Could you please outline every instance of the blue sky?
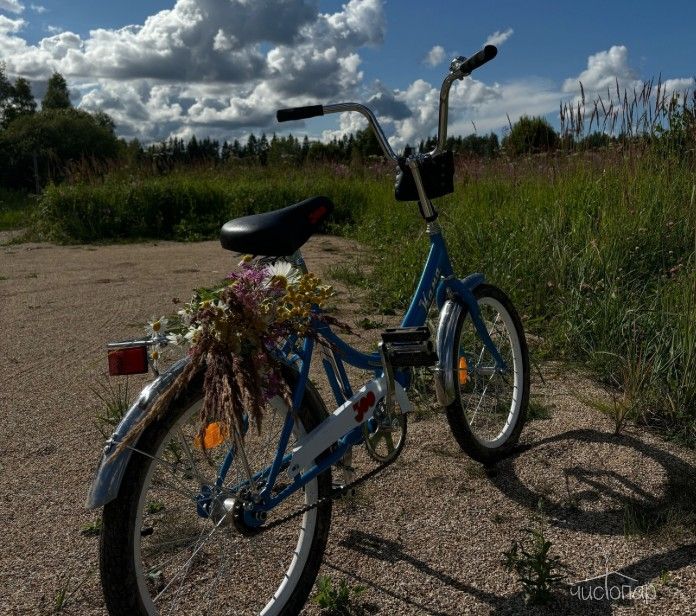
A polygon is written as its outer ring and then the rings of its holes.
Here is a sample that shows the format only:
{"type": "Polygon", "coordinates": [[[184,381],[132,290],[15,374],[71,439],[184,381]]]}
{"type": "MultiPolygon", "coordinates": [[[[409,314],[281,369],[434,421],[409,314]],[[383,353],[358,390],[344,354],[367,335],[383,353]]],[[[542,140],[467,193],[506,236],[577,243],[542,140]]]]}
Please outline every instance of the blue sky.
{"type": "MultiPolygon", "coordinates": [[[[691,31],[696,20],[696,1],[670,1],[668,10],[656,10],[654,2],[511,2],[467,3],[450,0],[353,0],[349,3],[332,0],[194,0],[100,3],[84,0],[0,0],[0,55],[10,73],[29,76],[38,95],[50,70],[60,70],[69,81],[75,103],[86,109],[102,108],[115,117],[121,135],[154,141],[172,135],[209,134],[221,138],[282,129],[272,121],[277,106],[346,100],[377,101],[388,134],[397,147],[435,131],[434,97],[452,55],[472,53],[495,33],[503,34],[498,57],[453,92],[452,131],[470,133],[474,122],[480,132],[503,130],[509,114],[513,120],[524,113],[546,115],[553,120],[560,100],[577,96],[577,79],[582,79],[587,91],[600,93],[617,78],[621,86],[631,88],[660,73],[677,91],[694,87],[696,40],[691,31]]],[[[291,131],[325,139],[362,126],[356,118],[342,117],[292,125],[291,131]]]]}

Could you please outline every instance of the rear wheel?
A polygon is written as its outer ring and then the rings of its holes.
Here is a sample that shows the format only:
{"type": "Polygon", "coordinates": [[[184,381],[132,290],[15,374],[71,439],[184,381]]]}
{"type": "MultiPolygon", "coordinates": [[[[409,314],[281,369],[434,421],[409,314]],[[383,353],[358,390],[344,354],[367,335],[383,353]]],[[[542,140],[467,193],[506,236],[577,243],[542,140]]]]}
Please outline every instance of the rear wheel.
{"type": "MultiPolygon", "coordinates": [[[[201,504],[201,496],[213,483],[232,443],[213,433],[205,452],[196,441],[202,395],[199,385],[174,403],[175,407],[144,432],[131,456],[117,499],[104,507],[101,547],[101,573],[107,607],[111,615],[196,614],[299,614],[314,584],[328,536],[332,503],[328,499],[317,507],[277,527],[257,534],[245,534],[239,522],[239,510],[230,505],[239,498],[246,475],[237,454],[223,484],[223,497],[201,504]],[[201,506],[207,507],[208,516],[199,514],[201,506]]],[[[252,424],[246,432],[244,449],[252,474],[267,468],[274,457],[284,417],[268,404],[261,433],[252,424]]],[[[269,513],[269,522],[330,495],[331,478],[329,469],[285,500],[269,513]]],[[[309,387],[286,452],[291,450],[296,439],[319,424],[326,410],[317,394],[309,387]]],[[[281,472],[274,488],[274,494],[288,485],[288,478],[281,472]]]]}
{"type": "Polygon", "coordinates": [[[457,327],[453,357],[454,363],[456,394],[455,400],[446,409],[449,423],[454,436],[461,448],[473,458],[484,463],[493,463],[506,455],[517,442],[526,418],[529,393],[529,369],[528,350],[521,321],[509,298],[499,289],[491,285],[478,285],[474,292],[488,333],[506,365],[505,372],[497,371],[495,360],[478,335],[468,311],[462,311],[457,327]]]}

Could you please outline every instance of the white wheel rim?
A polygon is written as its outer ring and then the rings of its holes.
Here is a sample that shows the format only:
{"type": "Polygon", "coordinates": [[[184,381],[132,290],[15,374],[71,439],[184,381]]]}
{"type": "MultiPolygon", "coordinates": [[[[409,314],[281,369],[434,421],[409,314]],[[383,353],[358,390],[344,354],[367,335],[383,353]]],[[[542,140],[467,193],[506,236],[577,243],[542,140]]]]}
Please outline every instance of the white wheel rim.
{"type": "MultiPolygon", "coordinates": [[[[512,366],[507,365],[513,376],[513,381],[510,405],[505,422],[496,437],[489,439],[483,437],[470,427],[470,432],[479,444],[487,448],[494,449],[505,443],[509,438],[516,425],[521,409],[522,401],[523,375],[522,371],[523,361],[521,343],[511,315],[500,301],[488,295],[478,300],[479,306],[483,308],[489,307],[495,310],[504,324],[512,357],[512,366]]],[[[465,409],[463,408],[464,419],[469,423],[465,409]]],[[[460,356],[458,350],[457,357],[458,362],[460,356]]],[[[484,389],[481,399],[486,394],[484,389]]]]}
{"type": "MultiPolygon", "coordinates": [[[[276,591],[260,612],[264,616],[272,616],[279,615],[297,586],[311,552],[311,547],[317,520],[317,509],[312,509],[303,515],[297,543],[289,565],[282,578],[276,591]]],[[[133,548],[136,577],[139,593],[147,612],[151,616],[159,615],[160,613],[150,594],[143,569],[141,555],[141,533],[134,532],[133,548]]],[[[145,502],[157,463],[153,461],[149,466],[139,497],[135,525],[135,529],[142,528],[145,502]]],[[[315,503],[318,498],[318,482],[315,478],[305,486],[305,504],[315,503]]],[[[189,419],[193,413],[197,413],[201,405],[200,400],[182,414],[169,432],[172,433],[189,419]]],[[[160,457],[167,444],[166,438],[158,448],[156,456],[160,457]]],[[[305,433],[304,427],[297,421],[295,425],[298,436],[305,433]]],[[[131,455],[139,455],[136,451],[131,455]]]]}

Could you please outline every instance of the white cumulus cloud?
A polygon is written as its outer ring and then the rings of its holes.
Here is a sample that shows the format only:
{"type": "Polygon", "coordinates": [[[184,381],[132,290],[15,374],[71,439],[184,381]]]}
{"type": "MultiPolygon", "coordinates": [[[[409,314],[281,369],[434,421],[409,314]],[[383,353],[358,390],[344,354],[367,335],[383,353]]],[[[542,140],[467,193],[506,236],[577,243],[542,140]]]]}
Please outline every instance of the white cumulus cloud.
{"type": "Polygon", "coordinates": [[[16,19],[12,19],[7,17],[3,15],[0,15],[0,36],[5,36],[19,32],[26,24],[24,20],[20,18],[16,19]]]}
{"type": "Polygon", "coordinates": [[[628,63],[628,49],[622,45],[616,45],[605,51],[601,51],[589,56],[586,69],[577,76],[565,80],[562,90],[566,93],[575,93],[580,91],[580,82],[586,92],[603,92],[609,89],[615,89],[618,81],[619,89],[639,87],[642,83],[638,78],[636,73],[628,63]]]}
{"type": "Polygon", "coordinates": [[[496,31],[490,35],[488,37],[485,42],[485,45],[490,45],[499,46],[506,42],[514,32],[513,28],[509,28],[503,31],[496,31]]]}
{"type": "Polygon", "coordinates": [[[25,7],[22,3],[17,0],[0,0],[0,10],[11,12],[17,14],[23,13],[25,7]]]}
{"type": "Polygon", "coordinates": [[[23,75],[40,84],[54,71],[61,72],[81,96],[80,107],[90,110],[101,108],[114,117],[121,135],[149,140],[165,138],[170,134],[196,131],[217,136],[229,135],[232,130],[275,127],[273,118],[276,108],[350,98],[362,82],[360,48],[382,44],[385,28],[382,0],[350,0],[334,13],[321,13],[316,0],[178,0],[171,9],[153,14],[141,24],[117,29],[94,29],[85,38],[71,32],[56,32],[33,45],[17,34],[25,22],[0,16],[0,53],[10,75],[23,75]]]}
{"type": "Polygon", "coordinates": [[[673,94],[679,94],[693,90],[696,86],[696,80],[692,77],[688,78],[684,78],[668,79],[663,82],[661,86],[662,90],[667,93],[667,97],[673,94]]]}
{"type": "MultiPolygon", "coordinates": [[[[234,139],[258,131],[302,130],[298,124],[278,125],[274,118],[277,108],[352,100],[364,101],[375,110],[394,148],[411,145],[436,132],[440,84],[418,79],[398,89],[382,82],[364,83],[361,49],[382,44],[386,27],[382,0],[350,0],[333,12],[320,12],[317,0],[177,0],[171,9],[155,13],[139,24],[117,29],[98,28],[85,35],[56,30],[33,45],[23,37],[24,19],[0,15],[0,58],[6,63],[8,75],[28,77],[38,95],[53,71],[60,71],[68,80],[78,106],[88,111],[103,109],[114,118],[120,135],[149,142],[177,135],[234,139]]],[[[619,82],[622,88],[642,83],[631,66],[626,47],[616,46],[589,56],[586,68],[576,66],[577,74],[561,82],[524,78],[502,83],[485,82],[486,71],[453,84],[450,99],[450,134],[470,134],[473,121],[479,132],[498,131],[523,115],[545,115],[556,113],[561,99],[575,100],[581,80],[586,91],[601,92],[619,82]]],[[[359,114],[343,114],[320,137],[329,139],[366,126],[359,114]]],[[[661,84],[668,92],[694,88],[694,81],[676,76],[661,84]]],[[[426,55],[426,63],[434,66],[444,61],[447,52],[438,44],[426,55]]],[[[513,33],[511,29],[491,34],[488,41],[500,45],[513,33]]],[[[0,0],[0,9],[15,4],[17,0],[0,0]]]]}
{"type": "Polygon", "coordinates": [[[445,50],[442,46],[438,45],[434,45],[426,55],[424,59],[424,63],[432,67],[434,67],[440,64],[444,61],[446,55],[445,50]]]}

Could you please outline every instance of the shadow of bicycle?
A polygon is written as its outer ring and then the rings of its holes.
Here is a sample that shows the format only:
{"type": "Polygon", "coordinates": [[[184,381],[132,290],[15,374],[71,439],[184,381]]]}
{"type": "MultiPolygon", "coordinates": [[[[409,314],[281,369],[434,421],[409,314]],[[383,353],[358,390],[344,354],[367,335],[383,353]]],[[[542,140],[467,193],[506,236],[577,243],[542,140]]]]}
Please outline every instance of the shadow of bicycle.
{"type": "MultiPolygon", "coordinates": [[[[638,531],[659,531],[664,526],[675,522],[671,512],[678,510],[686,515],[693,514],[693,504],[696,500],[696,472],[693,466],[671,453],[631,435],[617,435],[586,429],[569,431],[522,446],[510,456],[487,470],[488,481],[510,499],[531,512],[536,511],[541,499],[549,523],[568,530],[605,536],[620,535],[627,532],[627,514],[638,516],[638,531]],[[551,465],[559,480],[573,485],[572,500],[550,499],[548,493],[535,488],[532,474],[535,468],[530,451],[547,466],[551,465]],[[640,463],[635,467],[613,460],[613,454],[621,447],[630,449],[630,455],[640,463]],[[642,481],[642,469],[654,469],[654,482],[642,481]]],[[[390,564],[405,563],[434,582],[470,596],[482,612],[494,614],[611,614],[619,606],[639,607],[640,598],[618,599],[596,594],[589,600],[575,593],[570,585],[560,589],[549,607],[535,607],[527,604],[521,592],[508,595],[495,594],[467,582],[465,576],[454,576],[411,553],[402,544],[362,530],[352,530],[340,545],[367,558],[390,564]]],[[[696,561],[696,543],[689,543],[666,552],[654,554],[619,568],[611,575],[649,581],[692,564],[696,561]]],[[[413,613],[440,616],[463,613],[463,606],[431,605],[423,598],[403,592],[400,588],[358,575],[336,563],[326,562],[328,566],[360,583],[401,602],[405,609],[413,613]]],[[[510,588],[516,588],[518,583],[511,578],[510,588]]]]}
{"type": "Polygon", "coordinates": [[[531,510],[535,510],[541,501],[551,524],[571,530],[600,535],[616,535],[659,531],[663,526],[673,523],[682,515],[687,518],[693,516],[696,493],[696,468],[673,454],[630,435],[619,435],[586,429],[569,431],[521,446],[510,456],[491,468],[487,474],[491,483],[508,498],[531,510]],[[590,461],[580,462],[574,461],[571,454],[564,459],[564,455],[575,448],[583,460],[587,460],[587,452],[579,451],[592,445],[593,451],[606,446],[605,453],[618,452],[619,448],[629,448],[631,455],[663,478],[657,491],[646,489],[642,483],[645,478],[636,468],[607,468],[590,461]],[[516,462],[536,450],[543,456],[547,451],[548,463],[555,468],[561,487],[562,498],[550,498],[546,492],[533,488],[521,478],[516,462]]]}
{"type": "MultiPolygon", "coordinates": [[[[393,564],[399,562],[408,564],[420,573],[443,585],[470,596],[486,606],[485,612],[496,615],[529,614],[549,614],[553,613],[603,615],[612,613],[618,605],[627,606],[636,606],[638,599],[619,601],[603,597],[584,600],[572,595],[569,587],[558,590],[549,606],[532,606],[526,603],[522,592],[509,595],[499,595],[483,590],[447,573],[409,553],[402,544],[364,531],[353,530],[339,544],[344,548],[358,553],[363,557],[393,564]]],[[[693,563],[696,556],[696,542],[665,553],[653,555],[620,568],[615,574],[643,579],[652,579],[666,572],[675,571],[693,563]]],[[[345,575],[360,584],[401,602],[415,613],[433,616],[452,616],[466,611],[461,603],[446,611],[428,604],[420,598],[404,593],[344,568],[339,564],[327,561],[326,566],[345,575]]],[[[364,612],[378,611],[377,607],[366,605],[364,612]]]]}

